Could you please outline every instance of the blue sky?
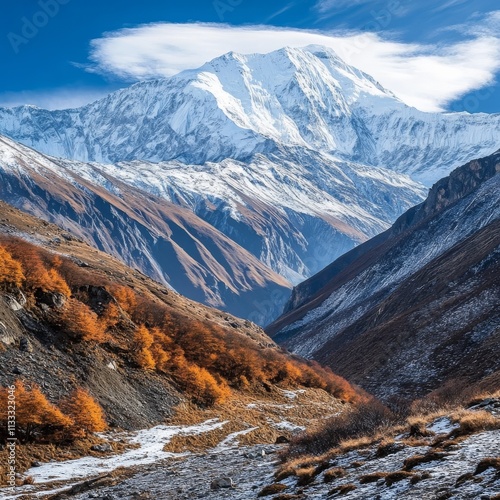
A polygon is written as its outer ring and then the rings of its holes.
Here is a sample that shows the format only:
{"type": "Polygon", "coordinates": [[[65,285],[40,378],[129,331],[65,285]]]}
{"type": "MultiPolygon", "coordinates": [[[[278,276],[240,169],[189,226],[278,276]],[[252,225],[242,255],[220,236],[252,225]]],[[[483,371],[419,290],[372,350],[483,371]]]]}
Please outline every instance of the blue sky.
{"type": "Polygon", "coordinates": [[[165,76],[186,68],[199,66],[206,60],[231,50],[242,52],[269,51],[284,45],[329,44],[346,60],[371,74],[408,103],[429,111],[442,110],[500,112],[500,7],[492,0],[424,0],[419,2],[404,0],[284,0],[210,0],[204,1],[184,0],[180,2],[143,0],[4,0],[0,36],[0,55],[4,69],[0,83],[0,105],[28,103],[51,108],[74,106],[87,102],[141,79],[165,76]]]}

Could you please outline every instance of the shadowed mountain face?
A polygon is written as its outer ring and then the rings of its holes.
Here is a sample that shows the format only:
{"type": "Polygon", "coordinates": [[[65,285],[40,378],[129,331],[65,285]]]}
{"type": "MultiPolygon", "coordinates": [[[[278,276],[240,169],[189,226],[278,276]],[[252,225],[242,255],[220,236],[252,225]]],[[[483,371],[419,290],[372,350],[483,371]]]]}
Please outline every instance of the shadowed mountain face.
{"type": "Polygon", "coordinates": [[[11,141],[0,139],[0,147],[3,161],[0,160],[0,198],[16,207],[41,218],[55,223],[99,249],[118,257],[124,262],[163,283],[168,284],[180,293],[200,302],[229,311],[238,316],[248,318],[263,324],[274,318],[289,294],[290,286],[286,280],[272,271],[247,251],[188,210],[111,178],[101,178],[108,183],[109,190],[91,183],[48,158],[11,141]]]}
{"type": "Polygon", "coordinates": [[[40,217],[47,217],[100,248],[110,252],[149,275],[169,284],[190,298],[224,309],[263,325],[277,317],[289,296],[292,282],[297,282],[324,267],[329,261],[382,230],[407,207],[421,199],[423,190],[414,182],[397,174],[359,167],[345,162],[338,164],[321,155],[292,151],[268,158],[258,155],[246,164],[229,160],[221,163],[202,166],[137,161],[112,165],[79,162],[48,157],[6,138],[0,138],[0,171],[5,183],[0,191],[2,199],[40,217]],[[305,178],[298,162],[317,169],[305,178]]]}
{"type": "Polygon", "coordinates": [[[500,152],[489,157],[468,163],[434,185],[426,201],[402,215],[391,229],[353,250],[295,289],[284,315],[267,329],[273,338],[292,351],[328,364],[344,376],[383,397],[395,394],[417,396],[435,388],[447,380],[458,378],[474,381],[487,377],[500,370],[500,152]]]}

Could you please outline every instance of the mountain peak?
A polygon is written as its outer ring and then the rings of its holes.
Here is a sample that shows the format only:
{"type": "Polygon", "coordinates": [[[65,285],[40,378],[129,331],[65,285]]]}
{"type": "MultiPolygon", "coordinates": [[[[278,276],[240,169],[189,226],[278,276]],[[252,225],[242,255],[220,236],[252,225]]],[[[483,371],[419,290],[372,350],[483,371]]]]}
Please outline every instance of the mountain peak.
{"type": "Polygon", "coordinates": [[[265,54],[241,54],[229,52],[193,70],[187,70],[169,78],[139,83],[78,109],[49,111],[33,107],[0,109],[0,132],[46,154],[82,161],[113,162],[134,160],[165,161],[174,159],[200,165],[208,161],[218,162],[228,158],[245,161],[256,153],[271,154],[281,148],[303,148],[365,165],[385,168],[409,175],[430,185],[470,158],[490,154],[496,148],[500,116],[423,113],[407,106],[367,74],[347,64],[329,47],[311,45],[301,48],[287,47],[265,54]],[[476,138],[480,133],[483,140],[479,149],[476,138]],[[431,143],[436,146],[431,150],[427,147],[431,143]]]}

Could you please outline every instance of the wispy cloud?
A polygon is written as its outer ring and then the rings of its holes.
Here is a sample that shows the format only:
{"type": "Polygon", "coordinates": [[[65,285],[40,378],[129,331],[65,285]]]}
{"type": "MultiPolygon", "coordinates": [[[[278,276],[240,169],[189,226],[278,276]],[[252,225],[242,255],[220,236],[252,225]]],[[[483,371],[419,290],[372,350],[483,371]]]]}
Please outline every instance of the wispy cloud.
{"type": "Polygon", "coordinates": [[[466,3],[470,0],[450,0],[446,2],[445,2],[440,5],[436,5],[436,7],[432,9],[432,12],[437,13],[437,12],[441,12],[450,8],[459,6],[466,3]]]}
{"type": "Polygon", "coordinates": [[[263,25],[268,23],[272,20],[280,16],[288,11],[293,8],[296,4],[296,2],[291,2],[282,8],[273,13],[269,16],[263,21],[263,25]]]}
{"type": "Polygon", "coordinates": [[[55,88],[50,90],[32,91],[6,92],[0,93],[0,107],[13,107],[23,105],[34,105],[46,109],[54,110],[57,109],[69,109],[78,107],[89,103],[103,97],[113,89],[105,90],[107,89],[100,90],[84,88],[55,88]]]}
{"type": "Polygon", "coordinates": [[[321,13],[323,13],[342,10],[346,8],[370,3],[373,0],[319,0],[315,5],[315,9],[321,13]]]}
{"type": "Polygon", "coordinates": [[[408,44],[385,40],[379,34],[354,32],[342,33],[330,33],[293,29],[283,29],[265,26],[238,27],[216,24],[196,24],[154,24],[108,33],[101,38],[92,41],[89,71],[114,75],[130,81],[170,76],[182,70],[199,67],[205,62],[231,50],[242,53],[264,53],[287,46],[301,47],[310,44],[324,45],[333,49],[348,63],[370,74],[405,102],[424,111],[439,111],[445,109],[447,104],[473,90],[481,88],[491,83],[500,67],[500,39],[488,33],[462,42],[446,46],[408,44]]]}

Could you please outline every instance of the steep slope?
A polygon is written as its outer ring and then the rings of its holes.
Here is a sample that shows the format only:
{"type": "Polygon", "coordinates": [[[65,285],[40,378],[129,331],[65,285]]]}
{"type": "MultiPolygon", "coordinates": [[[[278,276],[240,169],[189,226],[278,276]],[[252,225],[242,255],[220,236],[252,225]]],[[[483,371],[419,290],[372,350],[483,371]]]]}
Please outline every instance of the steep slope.
{"type": "MultiPolygon", "coordinates": [[[[163,219],[166,211],[189,222],[180,224],[208,248],[201,251],[201,258],[189,250],[189,238],[182,240],[174,234],[180,252],[188,253],[198,267],[203,259],[202,269],[186,272],[186,276],[163,277],[159,256],[138,241],[111,240],[103,234],[95,242],[131,264],[137,258],[142,270],[157,279],[166,279],[179,291],[196,300],[207,301],[211,305],[229,308],[233,313],[247,317],[260,324],[268,323],[278,315],[289,294],[287,281],[298,283],[321,269],[333,259],[386,228],[399,214],[422,199],[424,190],[406,177],[386,170],[367,167],[335,159],[330,156],[299,149],[284,149],[268,157],[257,153],[245,163],[232,160],[198,166],[172,162],[154,163],[139,161],[109,165],[71,161],[46,157],[3,137],[0,143],[0,164],[5,173],[22,172],[36,185],[44,180],[31,174],[40,167],[73,184],[73,191],[83,185],[116,204],[117,198],[136,197],[130,206],[135,208],[134,218],[140,217],[148,206],[155,213],[162,207],[163,219]],[[235,288],[256,292],[246,309],[235,309],[240,302],[231,298],[235,288]],[[260,269],[261,280],[250,270],[246,280],[241,269],[247,261],[250,268],[260,269]],[[216,243],[215,250],[208,244],[206,234],[224,244],[216,243]],[[203,229],[189,230],[192,225],[201,225],[203,229]],[[234,249],[227,252],[228,245],[234,249]]],[[[31,189],[30,202],[20,202],[26,193],[11,182],[9,194],[5,188],[1,192],[5,200],[43,217],[47,210],[46,203],[31,189]],[[42,207],[34,206],[41,199],[42,207]]],[[[73,230],[83,237],[91,226],[92,235],[96,234],[96,225],[88,219],[69,215],[73,230]]],[[[54,207],[50,211],[60,224],[66,224],[58,210],[54,207]]],[[[154,234],[169,234],[161,222],[154,234]]],[[[158,223],[159,216],[148,216],[148,224],[158,223]]],[[[59,181],[48,183],[53,190],[59,181]]],[[[180,261],[186,267],[186,258],[180,261]]]]}
{"type": "Polygon", "coordinates": [[[207,163],[200,166],[169,162],[153,163],[141,161],[111,165],[92,164],[90,168],[80,163],[64,162],[65,167],[108,190],[111,177],[191,210],[287,279],[296,283],[318,271],[334,258],[383,230],[406,209],[422,200],[424,190],[406,177],[384,170],[366,167],[309,151],[282,149],[278,153],[267,156],[256,154],[243,163],[230,159],[217,163],[207,163]]]}
{"type": "Polygon", "coordinates": [[[58,161],[44,156],[0,136],[0,198],[25,211],[57,224],[96,247],[118,257],[124,262],[163,283],[168,284],[180,293],[206,304],[228,310],[241,317],[250,318],[263,324],[275,317],[280,306],[286,298],[290,286],[286,280],[272,271],[244,249],[190,211],[154,195],[125,184],[88,165],[76,165],[73,172],[58,161]],[[259,311],[259,305],[275,294],[281,298],[275,305],[259,311]],[[85,174],[90,172],[100,180],[92,183],[85,179],[85,174]]]}
{"type": "Polygon", "coordinates": [[[49,111],[30,106],[0,110],[0,132],[47,154],[83,161],[113,162],[139,159],[153,161],[177,159],[186,163],[202,164],[207,161],[221,161],[228,158],[245,161],[249,155],[257,153],[268,154],[283,146],[305,148],[324,153],[333,153],[341,158],[371,166],[384,167],[411,175],[430,184],[470,158],[492,153],[496,148],[496,139],[500,126],[500,115],[439,114],[423,113],[407,106],[367,75],[343,62],[332,50],[317,45],[301,49],[286,48],[267,54],[245,55],[230,53],[213,60],[196,70],[186,71],[167,79],[139,83],[79,109],[49,111]]]}
{"type": "Polygon", "coordinates": [[[24,276],[19,279],[2,266],[0,277],[0,386],[5,387],[20,378],[31,383],[40,383],[51,400],[59,400],[78,384],[86,386],[102,404],[110,421],[123,428],[139,428],[159,422],[171,414],[174,404],[191,399],[204,407],[214,403],[206,398],[209,385],[217,384],[226,391],[231,388],[234,398],[266,391],[276,384],[293,387],[292,374],[300,384],[301,370],[305,375],[304,384],[311,387],[333,388],[338,381],[338,389],[351,391],[347,383],[318,367],[308,367],[302,360],[285,355],[258,326],[191,301],[107,255],[74,238],[58,227],[25,214],[0,201],[0,248],[4,257],[6,250],[21,266],[24,276]]]}
{"type": "Polygon", "coordinates": [[[285,315],[268,329],[275,339],[292,351],[325,362],[345,376],[384,398],[392,394],[419,395],[440,385],[443,381],[460,377],[473,381],[479,380],[500,369],[498,348],[500,331],[499,300],[500,251],[500,152],[489,157],[468,163],[434,185],[426,201],[403,215],[391,229],[342,257],[320,273],[296,288],[285,315]]]}

